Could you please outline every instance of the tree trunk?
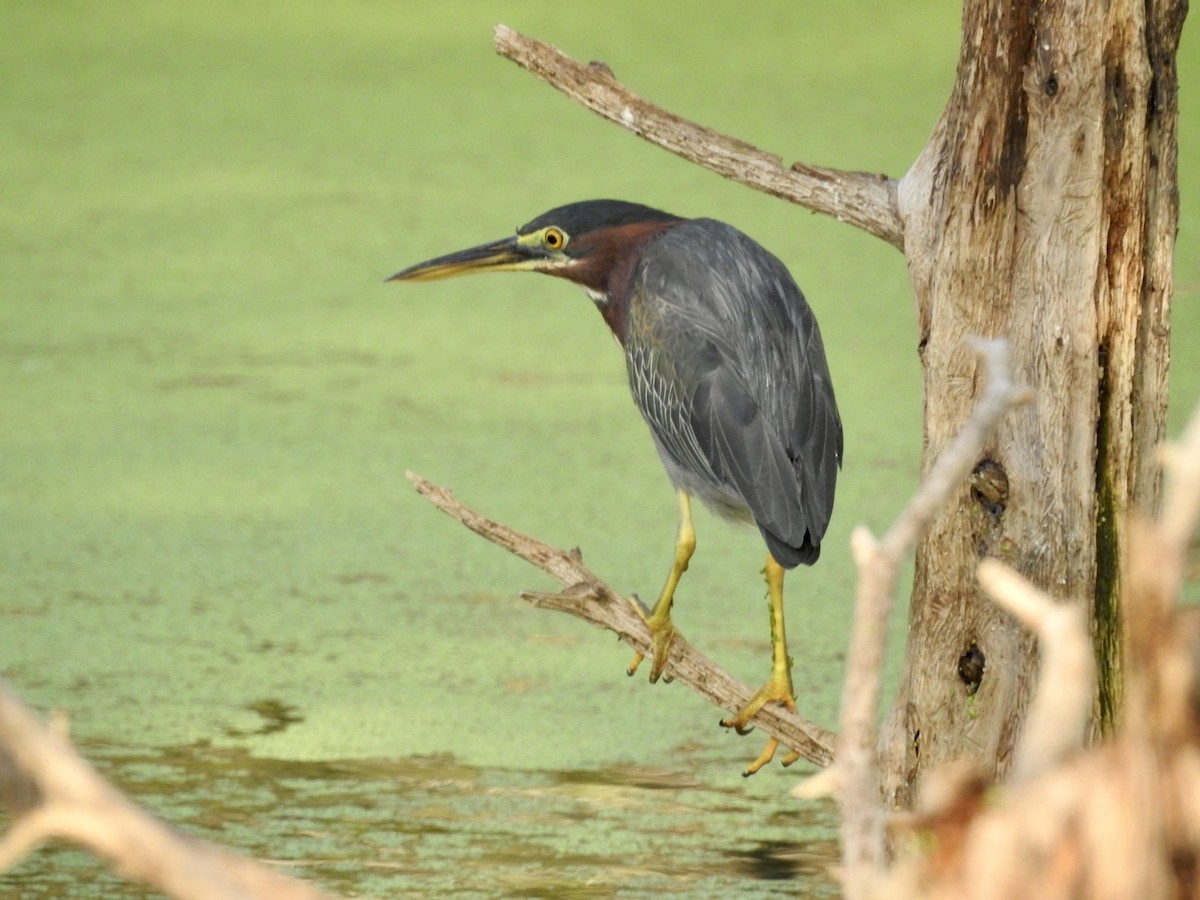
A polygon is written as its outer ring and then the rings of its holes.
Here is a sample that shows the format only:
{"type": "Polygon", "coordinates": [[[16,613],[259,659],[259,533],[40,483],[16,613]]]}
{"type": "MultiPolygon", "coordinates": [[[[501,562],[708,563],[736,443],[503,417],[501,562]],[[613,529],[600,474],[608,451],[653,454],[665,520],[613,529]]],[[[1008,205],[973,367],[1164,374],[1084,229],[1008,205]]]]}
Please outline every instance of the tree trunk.
{"type": "Polygon", "coordinates": [[[1015,378],[1035,388],[1036,400],[1010,414],[949,506],[936,517],[918,545],[908,642],[900,691],[881,740],[885,795],[892,804],[908,806],[916,779],[932,765],[969,755],[998,776],[1006,771],[1036,671],[1034,642],[1011,619],[983,597],[973,574],[980,558],[999,557],[1061,601],[1088,603],[1100,678],[1094,724],[1107,728],[1118,711],[1120,658],[1119,557],[1122,515],[1130,507],[1154,505],[1158,490],[1153,453],[1163,436],[1166,409],[1171,256],[1177,221],[1175,51],[1187,4],[1180,0],[1092,3],[1082,0],[968,0],[964,8],[963,45],[954,90],[926,148],[899,186],[898,198],[910,275],[917,303],[925,396],[925,472],[968,416],[982,385],[966,336],[1006,337],[1011,341],[1015,378]]]}

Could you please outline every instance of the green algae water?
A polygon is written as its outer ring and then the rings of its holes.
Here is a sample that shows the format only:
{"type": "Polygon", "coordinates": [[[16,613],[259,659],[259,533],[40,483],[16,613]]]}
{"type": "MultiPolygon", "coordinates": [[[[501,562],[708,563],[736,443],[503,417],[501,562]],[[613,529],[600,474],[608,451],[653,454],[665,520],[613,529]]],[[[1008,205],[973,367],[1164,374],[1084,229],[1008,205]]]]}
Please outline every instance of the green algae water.
{"type": "MultiPolygon", "coordinates": [[[[580,546],[590,567],[620,590],[654,596],[671,557],[676,505],[629,396],[620,355],[585,296],[555,279],[498,275],[405,289],[382,279],[416,260],[505,234],[547,207],[606,195],[735,223],[787,262],[820,318],[846,427],[846,463],[821,563],[789,577],[786,595],[800,709],[829,727],[835,723],[854,574],[845,545],[854,524],[885,528],[915,483],[920,450],[920,376],[904,260],[877,240],[718,179],[601,122],[491,52],[491,26],[498,20],[584,59],[600,59],[644,97],[790,158],[900,175],[923,145],[952,82],[958,39],[954,4],[755,4],[753,11],[658,4],[260,4],[4,3],[0,19],[0,673],[33,707],[67,711],[79,747],[136,800],[180,827],[352,896],[833,895],[834,812],[787,796],[803,768],[738,775],[762,744],[721,731],[718,712],[679,688],[624,677],[629,652],[606,635],[522,603],[519,590],[551,588],[543,576],[472,536],[414,495],[403,473],[417,471],[488,515],[563,547],[580,546]]],[[[766,677],[770,649],[758,536],[697,514],[698,550],[678,595],[676,625],[696,645],[749,684],[766,677]]],[[[1185,38],[1172,427],[1200,397],[1198,226],[1194,49],[1185,38]]],[[[75,849],[52,847],[0,877],[0,896],[144,897],[75,849]]]]}
{"type": "MultiPolygon", "coordinates": [[[[837,897],[828,869],[835,857],[831,804],[800,805],[775,792],[746,791],[739,785],[714,785],[684,772],[689,760],[681,758],[668,770],[631,767],[553,771],[475,768],[446,757],[314,762],[259,759],[242,752],[193,747],[139,753],[94,746],[93,757],[127,777],[121,784],[188,832],[204,835],[347,896],[560,897],[599,898],[632,895],[767,896],[802,885],[806,896],[837,897]],[[745,830],[731,835],[729,826],[740,819],[745,830]]],[[[121,882],[80,851],[53,848],[4,879],[5,888],[26,897],[153,895],[121,882]]]]}

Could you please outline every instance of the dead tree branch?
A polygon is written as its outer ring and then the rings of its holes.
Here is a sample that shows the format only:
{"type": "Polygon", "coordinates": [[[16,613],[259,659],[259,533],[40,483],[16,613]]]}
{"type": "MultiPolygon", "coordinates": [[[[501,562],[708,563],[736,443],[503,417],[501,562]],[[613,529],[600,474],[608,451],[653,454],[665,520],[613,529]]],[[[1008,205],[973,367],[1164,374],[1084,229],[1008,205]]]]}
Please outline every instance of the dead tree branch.
{"type": "MultiPolygon", "coordinates": [[[[569,552],[551,546],[483,516],[458,501],[450,492],[410,472],[407,476],[419,492],[442,511],[486,539],[544,571],[565,587],[561,593],[524,592],[521,596],[535,606],[565,612],[598,627],[610,630],[637,652],[650,654],[650,639],[643,620],[635,613],[630,601],[605,584],[584,565],[578,549],[569,552]]],[[[676,633],[665,672],[724,710],[733,712],[746,705],[755,689],[731,677],[676,633]]],[[[833,759],[834,737],[828,730],[770,703],[755,716],[752,722],[817,766],[827,766],[833,759]]]]}
{"type": "Polygon", "coordinates": [[[897,182],[883,175],[839,170],[797,163],[785,168],[781,158],[737,139],[675,115],[643,99],[616,80],[610,69],[603,63],[580,64],[552,46],[524,36],[502,24],[495,27],[494,40],[496,51],[589,109],[654,144],[730,179],[851,224],[903,250],[903,224],[897,204],[897,182]]]}
{"type": "Polygon", "coordinates": [[[12,816],[12,826],[0,840],[0,871],[7,870],[43,843],[55,839],[70,840],[109,862],[120,875],[145,883],[178,900],[266,900],[319,900],[330,897],[313,887],[200,840],[181,835],[147,813],[106,782],[63,736],[40,722],[4,683],[0,683],[0,800],[12,816]]]}
{"type": "Polygon", "coordinates": [[[859,574],[838,741],[836,779],[841,807],[842,860],[847,876],[847,897],[867,897],[875,880],[885,871],[886,861],[884,833],[885,811],[880,800],[875,724],[879,708],[887,623],[901,563],[924,527],[970,472],[994,427],[1011,407],[1032,397],[1030,390],[1012,383],[1008,344],[1002,340],[980,341],[976,347],[987,369],[987,385],[970,418],[927,475],[919,489],[880,541],[863,526],[856,529],[850,542],[859,574]]]}

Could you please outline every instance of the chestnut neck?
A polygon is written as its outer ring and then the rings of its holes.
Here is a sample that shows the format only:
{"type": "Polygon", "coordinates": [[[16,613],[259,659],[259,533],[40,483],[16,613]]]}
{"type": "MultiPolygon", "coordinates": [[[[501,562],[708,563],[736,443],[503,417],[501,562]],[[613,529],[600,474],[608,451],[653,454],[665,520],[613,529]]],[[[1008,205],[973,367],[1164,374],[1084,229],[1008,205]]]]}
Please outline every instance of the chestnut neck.
{"type": "Polygon", "coordinates": [[[576,240],[577,261],[575,265],[559,270],[548,270],[548,274],[568,279],[582,286],[594,302],[617,341],[624,347],[627,331],[629,305],[634,273],[646,248],[663,233],[684,220],[637,223],[606,229],[593,235],[586,235],[576,240]]]}

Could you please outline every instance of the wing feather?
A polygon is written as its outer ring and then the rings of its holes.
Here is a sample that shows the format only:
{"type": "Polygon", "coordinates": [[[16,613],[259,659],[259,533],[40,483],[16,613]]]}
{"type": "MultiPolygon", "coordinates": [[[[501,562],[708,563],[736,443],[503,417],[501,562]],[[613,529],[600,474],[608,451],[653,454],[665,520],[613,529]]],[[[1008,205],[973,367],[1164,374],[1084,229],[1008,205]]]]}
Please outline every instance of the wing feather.
{"type": "Polygon", "coordinates": [[[689,220],[666,232],[645,254],[633,277],[627,347],[634,397],[651,427],[666,469],[676,483],[723,513],[749,512],[775,557],[784,566],[815,562],[830,516],[843,447],[841,426],[819,330],[810,308],[781,262],[735,228],[710,220],[689,220]]]}

